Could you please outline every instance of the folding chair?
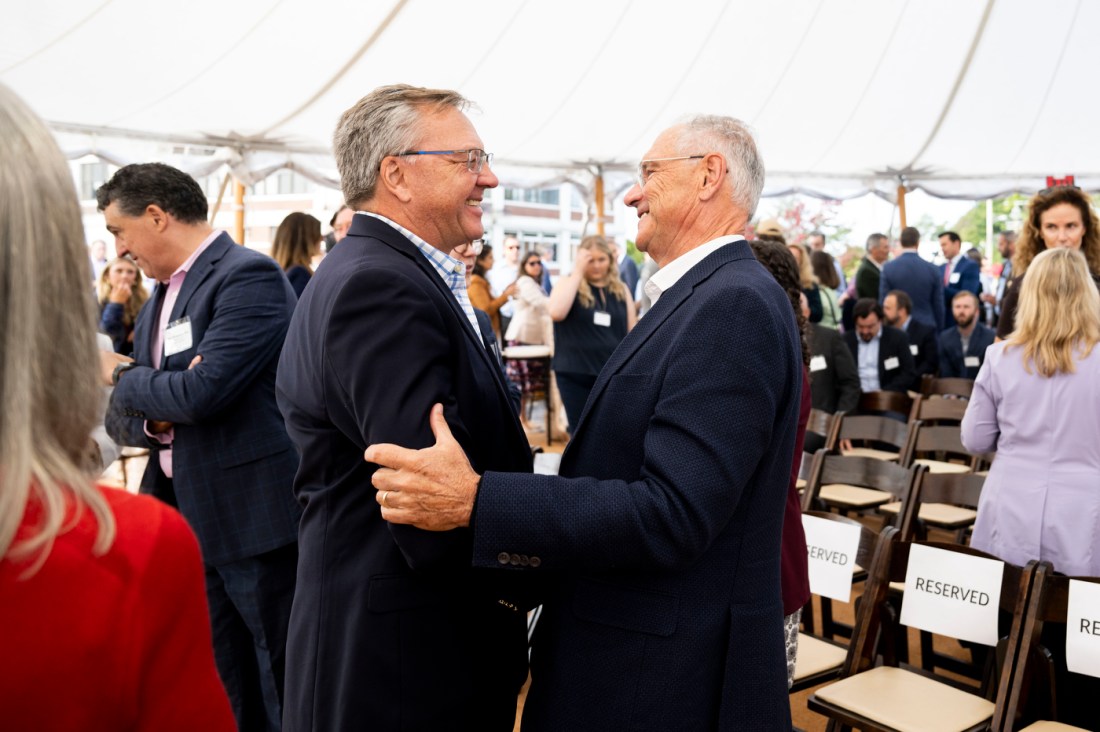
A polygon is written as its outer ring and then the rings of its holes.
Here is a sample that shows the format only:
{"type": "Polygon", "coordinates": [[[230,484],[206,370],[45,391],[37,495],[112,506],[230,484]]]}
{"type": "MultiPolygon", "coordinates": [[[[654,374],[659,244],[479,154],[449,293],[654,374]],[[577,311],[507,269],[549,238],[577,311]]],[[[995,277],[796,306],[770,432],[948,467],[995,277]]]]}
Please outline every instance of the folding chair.
{"type": "Polygon", "coordinates": [[[968,400],[973,392],[974,381],[970,379],[953,377],[937,378],[927,375],[922,378],[921,391],[923,396],[941,395],[957,396],[968,400]]]}
{"type": "MultiPolygon", "coordinates": [[[[799,633],[798,648],[792,693],[806,689],[838,676],[842,669],[847,656],[848,647],[833,640],[835,633],[831,627],[831,608],[832,598],[816,594],[822,604],[822,619],[820,632],[815,633],[812,596],[802,614],[803,630],[799,633]]],[[[865,574],[864,568],[874,566],[875,559],[888,543],[894,541],[899,531],[892,527],[886,527],[882,533],[876,533],[856,520],[826,512],[809,511],[804,514],[803,519],[831,521],[854,527],[859,533],[857,549],[849,560],[853,568],[865,574]]],[[[810,560],[811,585],[822,583],[824,578],[819,577],[821,562],[810,560]]],[[[848,583],[849,589],[855,581],[855,570],[848,583]]],[[[809,546],[810,552],[821,551],[821,547],[809,546]]]]}
{"type": "Polygon", "coordinates": [[[926,425],[960,425],[969,402],[964,399],[954,399],[935,396],[922,398],[914,411],[914,417],[926,425]]]}
{"type": "MultiPolygon", "coordinates": [[[[956,532],[956,542],[964,545],[967,534],[977,517],[977,508],[986,477],[970,473],[936,473],[929,470],[923,472],[911,497],[908,513],[903,519],[900,526],[902,541],[928,540],[928,528],[935,528],[950,532],[956,532]]],[[[885,513],[889,512],[888,506],[882,506],[879,510],[885,513]]]]}
{"type": "MultiPolygon", "coordinates": [[[[1071,580],[1100,585],[1100,577],[1068,577],[1056,574],[1049,562],[1041,562],[1036,570],[1022,632],[1021,645],[1011,682],[1008,702],[1003,716],[1005,732],[1055,732],[1075,730],[1085,732],[1085,728],[1073,726],[1060,721],[1066,715],[1060,710],[1058,682],[1086,680],[1087,676],[1066,671],[1064,656],[1057,659],[1052,651],[1064,654],[1064,646],[1049,648],[1043,642],[1044,628],[1048,631],[1047,637],[1065,638],[1065,631],[1060,626],[1067,625],[1068,607],[1071,580]]],[[[1094,724],[1100,721],[1100,710],[1092,719],[1094,724]]],[[[1096,697],[1091,697],[1090,704],[1096,709],[1096,697]]],[[[1062,699],[1069,695],[1062,693],[1062,699]]]]}
{"type": "Polygon", "coordinates": [[[922,420],[914,423],[908,451],[899,461],[905,467],[915,463],[925,465],[930,472],[943,473],[972,473],[973,457],[964,447],[961,440],[961,429],[960,425],[927,425],[922,420]]]}
{"type": "MultiPolygon", "coordinates": [[[[894,542],[887,558],[874,566],[859,610],[852,644],[840,680],[816,691],[807,701],[810,709],[830,718],[828,730],[838,730],[842,725],[862,730],[918,732],[972,731],[996,729],[1007,703],[1014,656],[1019,644],[1031,580],[1038,562],[1032,561],[1025,568],[1008,564],[977,550],[952,544],[894,542]],[[904,582],[914,546],[996,560],[1001,579],[1000,594],[995,600],[996,610],[1012,619],[1006,634],[997,633],[997,653],[991,653],[988,671],[980,688],[967,687],[951,679],[898,663],[894,648],[906,629],[886,599],[890,582],[904,582]]],[[[995,601],[986,595],[987,604],[995,601]]]]}
{"type": "Polygon", "coordinates": [[[896,500],[902,504],[900,515],[903,515],[914,487],[918,473],[925,469],[920,466],[904,468],[895,463],[862,456],[829,455],[826,450],[819,450],[814,457],[813,467],[803,495],[803,511],[837,509],[843,511],[866,511],[896,500]]]}
{"type": "Polygon", "coordinates": [[[874,414],[893,413],[905,416],[908,420],[912,413],[915,405],[915,399],[907,393],[891,391],[862,392],[856,411],[859,414],[874,414]]]}
{"type": "Polygon", "coordinates": [[[807,423],[806,432],[819,435],[822,441],[822,446],[829,451],[834,450],[837,437],[837,433],[844,413],[832,414],[822,410],[812,409],[807,423]]]}
{"type": "Polygon", "coordinates": [[[839,443],[852,442],[852,448],[840,451],[847,456],[856,456],[869,457],[881,460],[896,461],[907,451],[912,429],[916,422],[906,423],[887,417],[874,415],[847,415],[842,419],[838,432],[839,443]]]}

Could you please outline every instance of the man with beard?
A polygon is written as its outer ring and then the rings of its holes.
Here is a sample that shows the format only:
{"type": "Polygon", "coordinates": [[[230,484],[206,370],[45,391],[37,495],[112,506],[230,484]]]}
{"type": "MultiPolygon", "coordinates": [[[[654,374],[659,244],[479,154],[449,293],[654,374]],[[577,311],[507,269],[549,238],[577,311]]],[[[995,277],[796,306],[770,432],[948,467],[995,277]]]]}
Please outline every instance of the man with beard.
{"type": "Polygon", "coordinates": [[[968,290],[960,290],[954,297],[952,303],[952,311],[957,326],[942,331],[939,338],[940,358],[940,377],[976,378],[983,361],[986,349],[995,341],[995,332],[977,321],[978,305],[978,297],[968,290]]]}

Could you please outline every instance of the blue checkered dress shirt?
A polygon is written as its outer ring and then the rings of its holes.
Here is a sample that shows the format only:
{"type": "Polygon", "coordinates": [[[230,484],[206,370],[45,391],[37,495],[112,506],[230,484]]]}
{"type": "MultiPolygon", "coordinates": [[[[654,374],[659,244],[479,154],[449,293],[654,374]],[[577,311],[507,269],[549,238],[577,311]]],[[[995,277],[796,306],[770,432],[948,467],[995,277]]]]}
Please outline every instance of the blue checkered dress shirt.
{"type": "Polygon", "coordinates": [[[383,216],[372,212],[357,212],[376,218],[396,229],[412,242],[417,249],[424,255],[443,280],[458,302],[476,334],[480,335],[480,329],[467,291],[465,273],[465,263],[444,253],[405,228],[383,216]]]}

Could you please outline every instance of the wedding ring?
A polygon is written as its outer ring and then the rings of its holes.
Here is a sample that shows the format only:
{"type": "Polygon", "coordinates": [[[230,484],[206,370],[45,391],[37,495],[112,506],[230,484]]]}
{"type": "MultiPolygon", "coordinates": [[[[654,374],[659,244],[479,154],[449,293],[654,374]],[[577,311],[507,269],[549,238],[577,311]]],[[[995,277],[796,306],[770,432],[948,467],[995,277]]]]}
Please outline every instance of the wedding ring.
{"type": "Polygon", "coordinates": [[[391,491],[383,491],[382,502],[382,506],[388,508],[388,497],[391,491]]]}

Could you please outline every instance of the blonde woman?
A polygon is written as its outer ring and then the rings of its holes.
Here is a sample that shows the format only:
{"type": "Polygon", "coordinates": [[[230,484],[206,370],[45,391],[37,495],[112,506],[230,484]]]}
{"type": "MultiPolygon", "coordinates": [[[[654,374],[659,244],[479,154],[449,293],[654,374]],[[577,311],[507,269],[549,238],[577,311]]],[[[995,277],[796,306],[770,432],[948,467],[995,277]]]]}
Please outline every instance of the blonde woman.
{"type": "Polygon", "coordinates": [[[809,247],[805,245],[792,243],[787,246],[799,267],[800,283],[803,291],[807,298],[811,314],[809,319],[810,323],[821,323],[824,317],[824,309],[823,300],[817,277],[814,273],[810,257],[809,247]]]}
{"type": "MultiPolygon", "coordinates": [[[[553,347],[553,326],[549,314],[549,299],[541,287],[544,267],[541,255],[536,251],[529,251],[520,261],[517,280],[512,285],[514,296],[514,312],[504,336],[507,346],[542,345],[553,347]]],[[[508,379],[519,387],[521,395],[520,410],[521,420],[526,430],[536,432],[544,428],[526,421],[527,405],[532,394],[546,391],[549,387],[543,361],[531,359],[510,359],[507,363],[508,379]]]]}
{"type": "Polygon", "coordinates": [[[111,338],[113,348],[116,353],[128,355],[132,352],[133,332],[138,313],[148,299],[148,295],[136,264],[127,257],[120,257],[113,260],[103,269],[98,281],[99,330],[111,338]]]}
{"type": "Polygon", "coordinates": [[[67,163],[46,126],[9,90],[0,84],[0,282],[0,372],[0,629],[0,717],[5,730],[234,730],[236,725],[215,667],[198,542],[178,513],[153,499],[95,485],[87,472],[86,455],[100,400],[94,306],[86,291],[89,275],[80,210],[67,163]]]}
{"type": "Polygon", "coordinates": [[[284,271],[296,294],[299,298],[313,275],[312,259],[320,254],[322,239],[320,221],[311,215],[301,212],[291,212],[281,223],[277,230],[272,249],[272,256],[284,271]]]}
{"type": "Polygon", "coordinates": [[[597,376],[620,342],[636,322],[636,313],[631,295],[620,279],[611,248],[603,236],[586,236],[578,247],[573,270],[569,276],[559,278],[549,297],[549,314],[554,323],[554,350],[553,367],[571,431],[575,429],[597,376]]]}
{"type": "Polygon", "coordinates": [[[989,346],[962,424],[962,441],[969,451],[977,453],[996,450],[997,454],[981,497],[972,545],[1021,566],[1031,559],[1049,560],[1057,571],[1067,574],[1100,576],[1100,348],[1100,298],[1082,253],[1067,249],[1049,249],[1035,257],[1023,282],[1015,329],[1007,340],[989,346]]]}

